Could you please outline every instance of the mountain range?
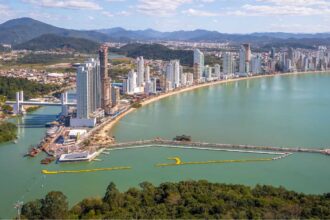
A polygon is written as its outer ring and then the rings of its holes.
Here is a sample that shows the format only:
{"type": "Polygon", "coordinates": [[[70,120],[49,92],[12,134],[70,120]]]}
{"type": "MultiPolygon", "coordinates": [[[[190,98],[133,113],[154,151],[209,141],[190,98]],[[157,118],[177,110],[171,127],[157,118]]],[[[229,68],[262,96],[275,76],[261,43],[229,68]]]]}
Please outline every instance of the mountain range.
{"type": "MultiPolygon", "coordinates": [[[[61,28],[51,25],[29,18],[19,18],[17,19],[10,20],[0,25],[0,43],[19,45],[26,42],[44,35],[53,39],[57,36],[64,38],[62,37],[75,38],[79,38],[94,41],[99,43],[109,41],[117,41],[128,42],[154,40],[170,40],[193,41],[225,42],[238,43],[249,42],[260,47],[267,47],[273,45],[283,45],[287,44],[300,45],[308,47],[314,47],[317,45],[323,44],[330,45],[330,33],[321,33],[311,34],[274,32],[268,33],[236,34],[228,34],[200,29],[191,31],[184,31],[162,32],[151,29],[141,30],[129,30],[119,27],[107,29],[95,30],[74,30],[61,28]]],[[[43,42],[51,42],[43,37],[43,42]]]]}

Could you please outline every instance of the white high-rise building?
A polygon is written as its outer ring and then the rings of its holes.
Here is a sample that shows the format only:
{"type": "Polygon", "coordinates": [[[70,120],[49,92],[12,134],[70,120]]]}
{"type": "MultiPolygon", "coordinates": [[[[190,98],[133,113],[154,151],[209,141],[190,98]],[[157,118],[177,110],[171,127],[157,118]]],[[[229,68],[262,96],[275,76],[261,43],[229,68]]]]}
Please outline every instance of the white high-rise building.
{"type": "Polygon", "coordinates": [[[220,79],[221,72],[221,68],[219,64],[215,64],[214,69],[215,77],[218,79],[220,79]]]}
{"type": "Polygon", "coordinates": [[[124,83],[123,90],[125,94],[134,94],[134,93],[138,92],[139,88],[138,90],[137,83],[137,73],[133,70],[132,70],[128,73],[128,77],[125,81],[124,79],[124,83]]]}
{"type": "Polygon", "coordinates": [[[137,86],[139,87],[143,86],[144,82],[144,76],[145,72],[144,63],[144,58],[141,56],[142,57],[138,57],[136,61],[137,65],[137,86]]]}
{"type": "Polygon", "coordinates": [[[101,90],[100,68],[100,64],[98,60],[91,59],[78,68],[76,86],[77,84],[77,118],[85,119],[89,118],[91,113],[93,113],[97,109],[101,107],[101,90]]]}
{"type": "Polygon", "coordinates": [[[207,65],[206,67],[205,65],[205,77],[207,81],[212,81],[213,80],[212,73],[212,68],[211,67],[207,65]]]}
{"type": "Polygon", "coordinates": [[[258,56],[253,56],[251,60],[251,72],[254,74],[260,74],[261,72],[261,66],[262,60],[260,56],[261,55],[256,55],[258,56]]]}
{"type": "Polygon", "coordinates": [[[230,52],[226,52],[223,57],[223,72],[225,75],[229,75],[234,73],[235,72],[234,69],[234,61],[233,54],[230,52]]]}
{"type": "Polygon", "coordinates": [[[147,65],[145,69],[145,80],[146,84],[148,82],[150,82],[150,67],[147,65]]]}
{"type": "Polygon", "coordinates": [[[180,87],[180,62],[181,61],[177,60],[172,61],[174,62],[174,82],[173,86],[176,88],[180,87]]]}
{"type": "Polygon", "coordinates": [[[90,59],[79,67],[77,71],[76,83],[77,91],[77,107],[76,118],[70,118],[70,126],[75,127],[91,127],[95,126],[96,122],[96,117],[94,113],[98,110],[100,113],[101,103],[101,83],[100,68],[100,64],[99,60],[90,59]]]}
{"type": "Polygon", "coordinates": [[[166,69],[166,80],[167,82],[171,82],[172,85],[171,86],[172,88],[176,88],[180,87],[180,61],[178,60],[172,60],[167,64],[166,69]]]}
{"type": "Polygon", "coordinates": [[[186,73],[182,73],[181,75],[181,79],[180,80],[181,86],[187,86],[187,74],[186,73]]]}
{"type": "Polygon", "coordinates": [[[241,48],[239,52],[239,75],[242,76],[246,76],[247,74],[246,57],[246,51],[244,47],[245,46],[241,46],[241,48]]]}
{"type": "Polygon", "coordinates": [[[194,74],[192,73],[187,73],[187,85],[188,85],[190,86],[194,84],[194,74]]]}
{"type": "Polygon", "coordinates": [[[200,81],[203,77],[204,67],[204,55],[199,49],[195,49],[194,52],[194,77],[196,81],[200,81]]]}
{"type": "Polygon", "coordinates": [[[168,62],[166,66],[166,82],[170,82],[172,84],[174,80],[174,69],[173,64],[172,62],[168,62]]]}
{"type": "Polygon", "coordinates": [[[90,97],[89,76],[90,75],[88,70],[84,68],[86,67],[85,66],[81,66],[78,68],[76,81],[77,87],[77,118],[81,118],[80,119],[84,118],[88,119],[91,112],[90,103],[90,97]]]}

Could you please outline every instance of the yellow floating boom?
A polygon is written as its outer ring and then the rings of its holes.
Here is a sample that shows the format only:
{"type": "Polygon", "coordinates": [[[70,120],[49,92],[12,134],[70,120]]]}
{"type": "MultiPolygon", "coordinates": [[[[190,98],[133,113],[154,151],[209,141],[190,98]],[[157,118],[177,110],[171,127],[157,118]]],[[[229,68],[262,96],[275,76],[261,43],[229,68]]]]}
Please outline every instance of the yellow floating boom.
{"type": "Polygon", "coordinates": [[[175,160],[175,163],[162,164],[158,164],[155,166],[159,167],[172,166],[191,165],[204,164],[223,163],[236,163],[253,162],[271,161],[274,159],[272,158],[265,158],[249,159],[245,159],[227,160],[216,160],[197,162],[182,162],[182,160],[178,157],[172,157],[167,159],[171,160],[175,160]]]}
{"type": "Polygon", "coordinates": [[[58,174],[62,174],[79,173],[95,172],[102,171],[106,171],[123,170],[127,170],[132,168],[130,167],[114,167],[110,168],[100,168],[94,169],[78,170],[72,170],[54,171],[42,170],[42,173],[45,174],[49,175],[58,174]]]}

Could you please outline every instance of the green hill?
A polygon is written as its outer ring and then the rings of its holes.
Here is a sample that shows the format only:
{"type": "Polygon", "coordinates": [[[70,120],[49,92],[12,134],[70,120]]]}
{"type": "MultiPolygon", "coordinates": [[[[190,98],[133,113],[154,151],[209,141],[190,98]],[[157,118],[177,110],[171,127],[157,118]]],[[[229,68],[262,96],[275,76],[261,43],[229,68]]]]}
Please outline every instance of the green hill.
{"type": "Polygon", "coordinates": [[[165,46],[158,44],[129,44],[124,46],[119,49],[111,49],[113,53],[114,52],[120,53],[125,55],[129,57],[135,58],[139,56],[142,56],[147,59],[153,59],[168,60],[179,59],[181,62],[181,64],[191,66],[193,65],[193,51],[187,50],[174,50],[170,49],[165,46]]]}
{"type": "Polygon", "coordinates": [[[64,37],[52,34],[46,34],[41,36],[20,44],[19,44],[13,47],[16,49],[39,50],[61,49],[70,49],[75,51],[88,53],[95,52],[96,52],[99,46],[99,44],[93,41],[85,39],[79,38],[68,37],[64,37]]]}
{"type": "Polygon", "coordinates": [[[22,43],[45,34],[54,34],[60,36],[67,37],[82,38],[91,40],[99,42],[103,42],[108,40],[110,38],[105,34],[94,31],[82,31],[60,28],[29,18],[19,18],[17,19],[10,20],[0,25],[0,43],[5,43],[14,45],[22,43]]]}

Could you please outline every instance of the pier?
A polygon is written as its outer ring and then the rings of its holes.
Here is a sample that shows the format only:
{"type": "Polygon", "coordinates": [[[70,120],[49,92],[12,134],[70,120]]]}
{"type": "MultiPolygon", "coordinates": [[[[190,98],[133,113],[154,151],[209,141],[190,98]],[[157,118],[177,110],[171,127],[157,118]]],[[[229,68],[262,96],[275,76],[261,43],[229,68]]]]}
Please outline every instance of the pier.
{"type": "Polygon", "coordinates": [[[296,153],[300,152],[305,153],[313,153],[329,155],[329,149],[312,148],[300,147],[283,147],[261,146],[248,145],[226,144],[215,143],[197,142],[184,142],[168,140],[164,140],[158,138],[153,140],[147,140],[137,141],[118,143],[106,146],[105,147],[115,150],[148,147],[156,146],[159,147],[189,148],[205,150],[218,150],[235,152],[252,153],[275,154],[281,155],[284,153],[296,153]]]}

